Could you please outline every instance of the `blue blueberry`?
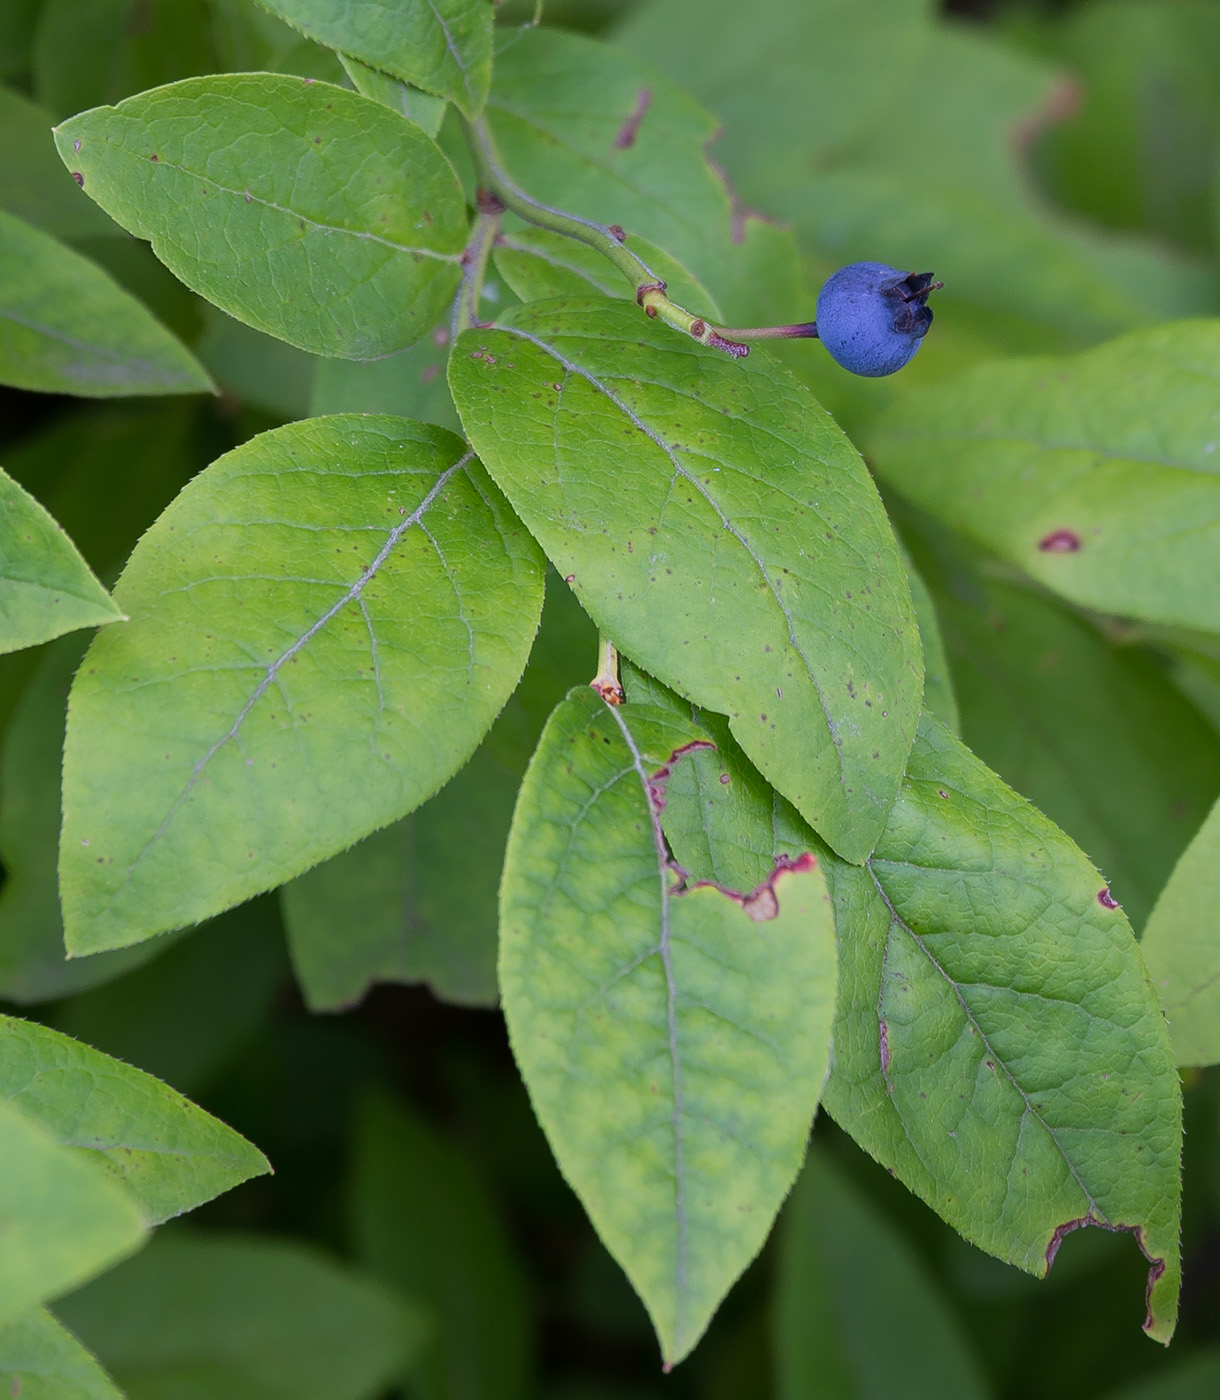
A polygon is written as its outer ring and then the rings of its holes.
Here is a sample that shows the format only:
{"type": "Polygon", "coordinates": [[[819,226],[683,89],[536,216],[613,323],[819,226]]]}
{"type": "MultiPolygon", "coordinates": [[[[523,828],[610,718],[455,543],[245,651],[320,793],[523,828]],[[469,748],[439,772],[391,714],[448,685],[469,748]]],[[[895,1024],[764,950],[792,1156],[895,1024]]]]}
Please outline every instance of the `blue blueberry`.
{"type": "Polygon", "coordinates": [[[934,318],[926,302],[929,292],[940,286],[930,273],[908,273],[878,262],[857,262],[841,268],[826,281],[818,295],[816,313],[817,333],[838,365],[860,376],[879,377],[894,373],[911,359],[934,318]]]}

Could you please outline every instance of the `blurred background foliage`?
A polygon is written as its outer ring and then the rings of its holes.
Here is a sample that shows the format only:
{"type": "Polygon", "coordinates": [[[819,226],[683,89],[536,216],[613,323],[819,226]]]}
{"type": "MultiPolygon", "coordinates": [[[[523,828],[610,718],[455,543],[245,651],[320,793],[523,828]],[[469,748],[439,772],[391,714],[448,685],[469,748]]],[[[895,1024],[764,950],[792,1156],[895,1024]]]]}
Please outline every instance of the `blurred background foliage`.
{"type": "MultiPolygon", "coordinates": [[[[1141,1336],[1144,1264],[1127,1239],[1088,1230],[1071,1236],[1042,1285],[968,1246],[822,1118],[809,1164],[772,1237],[688,1363],[662,1377],[647,1317],[557,1172],[519,1082],[494,1001],[494,894],[513,793],[549,707],[593,669],[594,635],[564,589],[552,589],[527,679],[466,771],[421,811],[291,885],[189,932],[68,965],[62,962],[55,871],[63,713],[80,638],[0,658],[0,996],[8,1005],[160,1076],[259,1144],[277,1170],[223,1197],[63,1304],[63,1316],[135,1399],[408,1395],[428,1400],[992,1397],[1097,1400],[1205,1400],[1220,1394],[1220,1070],[1187,1073],[1183,1321],[1168,1353],[1141,1336]],[[164,1321],[175,1299],[186,1331],[164,1321]]],[[[1220,312],[1220,0],[1086,0],[935,4],[913,0],[548,0],[547,21],[605,37],[692,92],[723,126],[709,151],[745,226],[756,209],[788,226],[749,294],[806,319],[825,273],[859,257],[934,270],[947,281],[922,353],[896,381],[855,380],[809,344],[781,354],[853,435],[926,385],[984,359],[1072,350],[1160,320],[1220,312]]],[[[137,538],[194,471],[254,433],[299,416],[342,409],[397,412],[454,425],[437,340],[372,365],[318,361],[209,309],[68,184],[47,132],[52,119],[196,72],[268,68],[345,82],[335,59],[244,0],[0,0],[0,205],[87,253],[193,347],[222,386],[220,398],[102,405],[0,390],[0,452],[5,468],[57,516],[102,579],[112,581],[137,538]]],[[[893,497],[892,514],[937,606],[966,742],[1074,837],[1106,873],[1137,929],[1220,787],[1220,652],[1198,637],[1139,629],[1069,608],[893,497]]],[[[534,0],[503,0],[505,43],[534,0]]]]}

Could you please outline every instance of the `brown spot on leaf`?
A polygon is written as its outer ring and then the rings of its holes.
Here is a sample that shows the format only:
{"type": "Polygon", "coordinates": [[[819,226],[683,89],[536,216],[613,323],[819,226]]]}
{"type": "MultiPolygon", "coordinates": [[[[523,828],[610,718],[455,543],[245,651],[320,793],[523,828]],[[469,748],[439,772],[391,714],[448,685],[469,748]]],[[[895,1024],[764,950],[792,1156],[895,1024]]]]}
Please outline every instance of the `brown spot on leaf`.
{"type": "Polygon", "coordinates": [[[620,127],[614,142],[614,150],[623,150],[632,147],[636,142],[641,124],[652,103],[652,90],[645,86],[639,90],[635,107],[632,112],[620,127]]]}
{"type": "Polygon", "coordinates": [[[1041,539],[1038,546],[1039,551],[1053,553],[1065,553],[1076,552],[1080,550],[1082,543],[1080,536],[1074,531],[1066,528],[1062,528],[1051,532],[1041,539]]]}
{"type": "Polygon", "coordinates": [[[1108,887],[1103,887],[1099,892],[1097,896],[1098,902],[1104,907],[1110,909],[1116,909],[1120,907],[1119,903],[1114,899],[1108,887]]]}

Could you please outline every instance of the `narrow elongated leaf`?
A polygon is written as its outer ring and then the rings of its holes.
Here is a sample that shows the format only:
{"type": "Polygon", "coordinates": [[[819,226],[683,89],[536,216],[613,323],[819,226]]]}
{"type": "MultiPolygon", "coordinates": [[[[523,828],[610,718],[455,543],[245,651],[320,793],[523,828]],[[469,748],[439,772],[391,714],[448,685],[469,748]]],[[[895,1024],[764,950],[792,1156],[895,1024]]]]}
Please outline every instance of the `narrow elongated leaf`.
{"type": "Polygon", "coordinates": [[[535,546],[463,443],[442,430],[391,418],[340,416],[296,423],[252,439],[196,477],[139,544],[115,591],[131,620],[118,647],[91,647],[71,694],[66,744],[61,879],[67,942],[74,953],[119,946],[201,919],[282,882],[418,806],[462,766],[513,689],[525,664],[542,603],[542,563],[535,546]]]}
{"type": "Polygon", "coordinates": [[[1220,321],[1193,321],[1135,333],[1074,357],[1009,361],[988,365],[904,400],[867,435],[867,447],[881,474],[915,504],[1074,602],[1150,621],[1220,631],[1220,590],[1213,586],[1220,539],[1220,426],[1215,417],[1220,378],[1220,321]]]}
{"type": "Polygon", "coordinates": [[[70,1289],[138,1247],[143,1242],[145,1222],[135,1201],[99,1167],[58,1142],[31,1117],[6,1101],[0,1101],[0,1158],[5,1164],[0,1176],[0,1230],[5,1244],[0,1254],[0,1325],[42,1301],[70,1289]]]}
{"type": "Polygon", "coordinates": [[[256,1400],[375,1400],[419,1348],[425,1325],[419,1310],[374,1280],[303,1244],[269,1237],[216,1232],[200,1237],[184,1232],[159,1238],[143,1255],[60,1303],[56,1310],[116,1378],[129,1400],[256,1400]]]}
{"type": "MultiPolygon", "coordinates": [[[[1037,1276],[1045,1276],[1065,1235],[1085,1224],[1132,1232],[1149,1262],[1147,1332],[1165,1342],[1174,1331],[1180,1276],[1178,1237],[1181,1101],[1163,1018],[1126,919],[1091,865],[1066,836],[1009,789],[931,716],[924,716],[903,787],[876,851],[862,869],[823,855],[834,903],[841,972],[832,1071],[825,1090],[825,1107],[859,1143],[973,1243],[1037,1276]]],[[[791,808],[769,789],[708,716],[718,752],[692,755],[696,777],[670,781],[662,823],[677,860],[697,875],[750,877],[782,855],[807,848],[811,838],[791,808]]],[[[627,693],[659,700],[655,682],[637,680],[627,693]]]]}
{"type": "Polygon", "coordinates": [[[610,710],[590,689],[574,690],[550,719],[523,785],[509,842],[501,893],[501,991],[514,1052],[560,1166],[649,1310],[668,1364],[682,1359],[696,1343],[725,1293],[760,1247],[799,1165],[826,1071],[835,986],[834,940],[828,897],[812,854],[775,866],[757,888],[739,892],[703,883],[678,890],[681,874],[669,859],[658,819],[666,781],[687,750],[708,744],[697,727],[645,704],[610,710]]]}
{"type": "Polygon", "coordinates": [[[7,474],[0,469],[0,653],[32,646],[80,628],[121,621],[123,614],[93,575],[76,547],[48,512],[7,474]]]}
{"type": "Polygon", "coordinates": [[[935,1280],[904,1239],[824,1153],[814,1151],[809,1158],[781,1218],[776,1294],[773,1321],[779,1400],[861,1400],[900,1395],[906,1400],[983,1400],[990,1392],[961,1324],[935,1280]]]}
{"type": "Polygon", "coordinates": [[[492,6],[489,0],[366,0],[354,5],[335,5],[332,0],[258,0],[264,6],[316,40],[429,92],[453,101],[467,116],[477,116],[486,99],[492,70],[492,6]]]}
{"type": "Polygon", "coordinates": [[[57,1141],[95,1162],[124,1187],[151,1225],[191,1209],[270,1167],[263,1155],[238,1134],[151,1076],[46,1027],[9,1017],[0,1017],[0,1100],[13,1102],[57,1141]]]}
{"type": "Polygon", "coordinates": [[[313,353],[357,359],[375,358],[409,346],[434,324],[456,287],[466,219],[461,193],[450,164],[422,131],[373,100],[329,84],[282,75],[248,74],[190,79],[76,116],[55,131],[59,154],[101,206],[128,230],[150,241],[159,258],[188,285],[240,320],[313,353]]]}
{"type": "Polygon", "coordinates": [[[811,396],[772,360],[742,366],[659,328],[646,326],[633,308],[600,301],[570,301],[513,310],[496,329],[468,331],[456,346],[449,377],[464,425],[497,481],[599,627],[640,664],[700,704],[729,715],[734,734],[757,764],[846,859],[861,860],[873,847],[899,784],[920,705],[922,672],[917,629],[900,556],[873,485],[851,444],[811,396]]]}
{"type": "Polygon", "coordinates": [[[138,302],[94,263],[21,220],[0,211],[0,382],[24,389],[91,397],[202,392],[213,387],[206,373],[191,354],[138,302]]]}
{"type": "Polygon", "coordinates": [[[88,1351],[44,1309],[35,1309],[0,1327],[0,1385],[21,1400],[124,1400],[123,1396],[88,1351]]]}
{"type": "Polygon", "coordinates": [[[447,109],[446,100],[398,79],[347,54],[340,53],[339,57],[348,76],[357,90],[367,97],[380,102],[410,120],[435,140],[447,109]]]}
{"type": "Polygon", "coordinates": [[[404,1109],[385,1098],[369,1098],[357,1112],[348,1195],[348,1218],[355,1257],[366,1267],[430,1308],[434,1327],[411,1373],[411,1391],[425,1400],[521,1400],[533,1393],[527,1283],[494,1202],[465,1155],[404,1109]]]}
{"type": "Polygon", "coordinates": [[[1220,806],[1218,802],[1180,860],[1154,908],[1141,943],[1141,951],[1168,1020],[1170,1036],[1177,1062],[1182,1065],[1205,1065],[1220,1062],[1220,806]]]}
{"type": "Polygon", "coordinates": [[[924,706],[953,732],[960,733],[960,715],[936,606],[924,581],[917,571],[904,550],[903,554],[906,576],[918,625],[924,664],[924,706]]]}

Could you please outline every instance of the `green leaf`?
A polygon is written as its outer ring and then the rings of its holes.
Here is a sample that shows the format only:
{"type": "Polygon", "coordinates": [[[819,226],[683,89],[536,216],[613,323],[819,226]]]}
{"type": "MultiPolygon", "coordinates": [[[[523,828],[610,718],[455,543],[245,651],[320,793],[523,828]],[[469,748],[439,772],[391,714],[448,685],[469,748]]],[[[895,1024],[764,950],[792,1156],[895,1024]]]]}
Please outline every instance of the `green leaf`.
{"type": "Polygon", "coordinates": [[[52,115],[19,93],[0,87],[0,207],[59,238],[122,235],[116,225],[79,189],[58,158],[51,132],[52,115]]]}
{"type": "Polygon", "coordinates": [[[979,580],[976,600],[937,593],[960,699],[963,737],[979,757],[1069,834],[1103,873],[1135,928],[1142,928],[1179,855],[1220,791],[1220,743],[1211,728],[1170,682],[1160,665],[1138,648],[1111,646],[1088,625],[1045,598],[1010,584],[979,580]]]}
{"type": "Polygon", "coordinates": [[[960,716],[937,610],[926,585],[903,547],[903,557],[906,577],[918,626],[924,662],[924,706],[954,733],[960,733],[960,716]]]}
{"type": "Polygon", "coordinates": [[[0,1099],[0,1153],[5,1169],[0,1175],[0,1231],[5,1241],[0,1257],[0,1323],[8,1322],[43,1300],[66,1291],[138,1248],[144,1237],[144,1220],[134,1200],[93,1163],[58,1142],[31,1117],[0,1099]]]}
{"type": "Polygon", "coordinates": [[[468,765],[420,810],[292,881],[282,889],[283,908],[295,970],[308,1005],[315,1011],[340,1009],[355,1003],[375,981],[426,982],[437,997],[457,1004],[493,1005],[497,1000],[496,966],[499,880],[517,789],[547,717],[569,688],[590,674],[596,654],[596,633],[567,588],[550,575],[541,627],[520,684],[468,765]]]}
{"type": "Polygon", "coordinates": [[[213,389],[210,379],[192,355],[146,309],[94,263],[21,220],[0,211],[0,382],[24,389],[91,397],[204,392],[213,389]]]}
{"type": "Polygon", "coordinates": [[[526,1306],[528,1286],[494,1202],[466,1156],[399,1105],[381,1097],[368,1097],[358,1106],[348,1189],[348,1219],[355,1256],[366,1267],[430,1308],[434,1324],[433,1334],[411,1371],[411,1392],[422,1400],[522,1400],[531,1393],[531,1337],[526,1306]]]}
{"type": "Polygon", "coordinates": [[[0,1327],[0,1386],[6,1387],[11,1395],[26,1400],[125,1400],[91,1355],[44,1309],[35,1309],[0,1327]]]}
{"type": "Polygon", "coordinates": [[[436,139],[447,108],[447,99],[433,95],[366,64],[347,54],[340,53],[339,57],[348,76],[357,90],[365,96],[380,102],[405,117],[426,132],[429,137],[436,139]]]}
{"type": "Polygon", "coordinates": [[[550,719],[521,790],[509,841],[501,892],[501,988],[514,1053],[560,1167],[649,1310],[668,1365],[690,1353],[728,1289],[758,1250],[800,1163],[826,1071],[835,982],[833,927],[824,883],[811,854],[777,866],[757,888],[734,891],[702,883],[683,888],[666,850],[659,819],[666,779],[690,748],[708,745],[699,730],[650,705],[610,709],[588,688],[574,690],[550,719]]]}
{"type": "Polygon", "coordinates": [[[453,101],[468,117],[476,117],[486,101],[492,67],[492,7],[488,0],[369,0],[353,5],[335,4],[333,0],[258,0],[263,5],[313,39],[426,91],[453,101]]]}
{"type": "Polygon", "coordinates": [[[128,230],[150,241],[159,258],[189,286],[238,319],[313,353],[356,359],[375,358],[409,346],[434,324],[456,289],[466,224],[464,202],[452,169],[425,133],[376,102],[328,84],[281,75],[253,74],[194,78],[74,117],[55,130],[60,155],[100,205],[128,230]]]}
{"type": "Polygon", "coordinates": [[[217,1232],[202,1235],[180,1232],[158,1238],[142,1255],[62,1302],[56,1311],[94,1352],[133,1400],[376,1400],[420,1345],[424,1326],[418,1310],[379,1284],[309,1245],[270,1237],[217,1232]]]}
{"type": "Polygon", "coordinates": [[[22,1113],[58,1141],[97,1165],[125,1188],[148,1224],[156,1224],[200,1205],[250,1177],[271,1170],[264,1156],[241,1136],[151,1076],[41,1025],[5,1016],[0,1018],[0,1102],[16,1102],[22,1113]]]}
{"type": "Polygon", "coordinates": [[[990,1393],[960,1322],[932,1276],[901,1235],[823,1152],[813,1151],[781,1218],[773,1331],[778,1377],[777,1400],[868,1400],[873,1397],[902,1395],[905,1400],[982,1400],[990,1393]]]}
{"type": "Polygon", "coordinates": [[[61,881],[67,943],[74,955],[114,947],[207,917],[293,876],[416,807],[445,783],[472,752],[521,675],[541,610],[543,568],[536,548],[471,454],[448,432],[399,419],[338,416],[292,424],[250,440],[197,476],[140,543],[116,588],[116,599],[131,617],[118,646],[92,646],[72,690],[66,739],[61,881]]]}
{"type": "Polygon", "coordinates": [[[806,390],[766,356],[744,367],[647,322],[630,306],[590,300],[546,303],[511,311],[497,329],[468,331],[455,348],[449,378],[466,430],[516,509],[602,631],[639,664],[702,705],[729,715],[734,735],[759,766],[846,858],[860,861],[873,847],[897,789],[918,714],[923,681],[918,636],[902,565],[875,487],[850,443],[806,390]]]}
{"type": "Polygon", "coordinates": [[[310,416],[310,402],[316,375],[321,366],[348,362],[323,360],[260,332],[212,308],[208,308],[207,328],[198,346],[199,357],[221,387],[243,401],[289,421],[310,416]]]}
{"type": "MultiPolygon", "coordinates": [[[[1179,1245],[1181,1098],[1164,1022],[1125,917],[1088,861],[1063,833],[992,774],[934,718],[924,715],[903,786],[877,849],[862,869],[822,855],[834,902],[840,973],[832,1071],[824,1093],[825,1108],[860,1144],[972,1243],[1040,1277],[1045,1275],[1065,1234],[1087,1223],[1132,1232],[1150,1264],[1147,1331],[1163,1342],[1173,1333],[1180,1280],[1179,1245]]],[[[669,782],[663,825],[677,861],[698,876],[752,875],[778,857],[809,848],[811,834],[747,764],[729,737],[709,723],[718,751],[693,755],[698,783],[669,782]]],[[[656,682],[628,684],[629,698],[656,697],[656,682]]]]}
{"type": "Polygon", "coordinates": [[[542,29],[526,32],[497,56],[494,84],[486,115],[509,173],[533,198],[604,224],[618,224],[627,231],[629,248],[638,236],[667,251],[712,292],[734,325],[794,320],[801,288],[792,233],[763,222],[736,199],[722,172],[709,161],[707,147],[718,131],[718,121],[649,66],[638,64],[632,56],[575,34],[542,29]]]}
{"type": "Polygon", "coordinates": [[[0,653],[39,644],[73,630],[122,620],[123,614],[90,571],[76,547],[52,517],[6,473],[0,470],[0,519],[4,524],[0,537],[0,653]]]}
{"type": "MultiPolygon", "coordinates": [[[[493,255],[495,266],[516,295],[525,303],[555,296],[580,297],[593,294],[634,301],[635,291],[625,277],[595,250],[562,235],[526,226],[497,237],[493,255]]],[[[720,321],[724,315],[709,292],[674,258],[644,238],[632,238],[631,249],[668,287],[668,296],[691,312],[720,321]]]]}
{"type": "Polygon", "coordinates": [[[60,776],[68,694],[74,674],[85,651],[85,641],[72,636],[49,651],[19,701],[0,748],[0,850],[5,876],[0,892],[0,997],[19,1003],[35,1003],[73,994],[120,975],[164,951],[162,941],[149,941],[135,948],[69,960],[65,948],[58,889],[57,863],[61,817],[60,776]]]}
{"type": "Polygon", "coordinates": [[[1220,592],[1207,581],[1214,579],[1220,505],[1220,431],[1215,416],[1220,369],[1220,321],[1182,322],[1132,334],[1073,357],[992,363],[900,402],[866,437],[870,456],[885,479],[917,506],[1076,603],[1145,620],[1220,631],[1220,592]]]}
{"type": "Polygon", "coordinates": [[[1199,1349],[1187,1355],[1182,1361],[1149,1378],[1142,1379],[1117,1391],[1107,1393],[1106,1400],[1206,1400],[1220,1389],[1220,1349],[1213,1346],[1199,1349]]]}
{"type": "Polygon", "coordinates": [[[1179,1065],[1205,1065],[1220,1062],[1220,806],[1218,802],[1178,862],[1149,919],[1141,945],[1143,957],[1166,1014],[1175,1057],[1179,1065]]]}
{"type": "Polygon", "coordinates": [[[317,361],[310,402],[310,412],[316,415],[339,413],[382,413],[411,418],[460,432],[460,422],[444,376],[450,348],[449,330],[439,326],[408,349],[376,361],[364,362],[330,359],[317,361]]]}

